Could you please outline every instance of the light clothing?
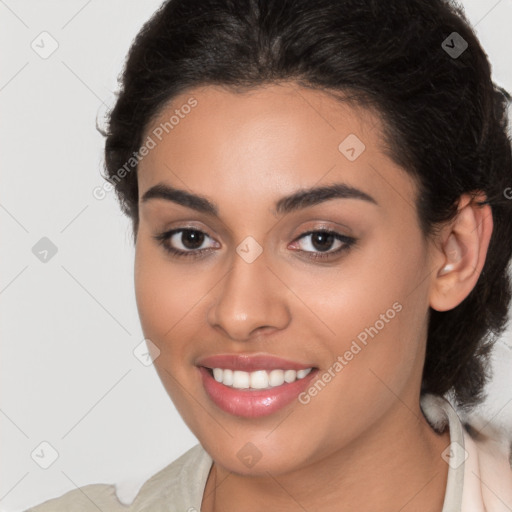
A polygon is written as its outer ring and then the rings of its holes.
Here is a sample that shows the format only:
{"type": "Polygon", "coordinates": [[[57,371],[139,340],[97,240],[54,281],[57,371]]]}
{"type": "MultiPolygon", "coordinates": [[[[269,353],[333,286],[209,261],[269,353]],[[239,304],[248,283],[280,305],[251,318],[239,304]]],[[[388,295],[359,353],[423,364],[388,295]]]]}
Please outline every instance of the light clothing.
{"type": "MultiPolygon", "coordinates": [[[[463,426],[456,412],[444,398],[427,394],[422,396],[421,407],[426,418],[435,430],[442,431],[449,426],[450,444],[442,455],[449,464],[446,492],[442,512],[512,512],[512,470],[507,450],[499,443],[493,440],[475,441],[463,426]]],[[[52,499],[30,509],[25,512],[111,512],[200,512],[203,495],[212,460],[206,451],[198,444],[146,481],[129,507],[124,505],[117,498],[115,486],[102,484],[89,485],[71,491],[58,498],[52,499]]]]}

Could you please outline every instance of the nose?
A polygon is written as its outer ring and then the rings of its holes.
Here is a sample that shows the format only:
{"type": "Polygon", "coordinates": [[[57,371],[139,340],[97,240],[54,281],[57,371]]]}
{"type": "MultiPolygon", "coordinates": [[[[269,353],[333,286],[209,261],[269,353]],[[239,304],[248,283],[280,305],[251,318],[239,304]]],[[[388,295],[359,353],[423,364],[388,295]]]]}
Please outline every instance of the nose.
{"type": "Polygon", "coordinates": [[[208,312],[208,321],[212,327],[223,331],[224,335],[235,341],[249,341],[258,334],[275,330],[286,328],[290,321],[290,314],[286,295],[288,290],[281,280],[276,277],[275,272],[269,268],[263,252],[252,262],[246,261],[236,253],[233,258],[232,266],[220,283],[212,306],[208,312]]]}

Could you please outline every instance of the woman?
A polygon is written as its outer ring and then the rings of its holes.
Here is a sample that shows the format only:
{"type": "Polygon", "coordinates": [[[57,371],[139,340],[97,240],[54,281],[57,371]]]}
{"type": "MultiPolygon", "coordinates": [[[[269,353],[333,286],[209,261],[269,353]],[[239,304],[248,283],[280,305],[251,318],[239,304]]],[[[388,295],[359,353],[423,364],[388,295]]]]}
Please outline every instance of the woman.
{"type": "MultiPolygon", "coordinates": [[[[507,510],[512,508],[512,473],[509,460],[510,447],[461,422],[450,402],[463,412],[482,401],[489,351],[505,326],[511,293],[507,268],[512,252],[512,163],[505,111],[508,94],[492,84],[488,59],[460,9],[443,1],[170,0],[144,25],[130,49],[116,105],[110,113],[105,149],[107,186],[114,186],[124,212],[132,218],[135,247],[135,288],[141,324],[158,373],[175,406],[200,443],[146,482],[130,507],[131,511],[333,510],[425,511],[507,510]]],[[[114,486],[97,484],[74,491],[31,510],[127,510],[117,500],[114,486]]]]}

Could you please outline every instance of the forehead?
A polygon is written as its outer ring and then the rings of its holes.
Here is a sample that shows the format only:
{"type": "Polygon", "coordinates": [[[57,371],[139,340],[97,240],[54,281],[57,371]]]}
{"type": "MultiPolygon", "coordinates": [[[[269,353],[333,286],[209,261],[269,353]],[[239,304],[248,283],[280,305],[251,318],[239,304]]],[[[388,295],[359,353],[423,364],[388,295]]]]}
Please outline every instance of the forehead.
{"type": "Polygon", "coordinates": [[[146,128],[143,140],[152,139],[155,145],[139,164],[139,194],[161,181],[209,197],[217,196],[221,203],[223,191],[233,201],[233,195],[245,195],[244,201],[255,206],[272,201],[296,190],[330,182],[343,182],[365,190],[373,197],[383,195],[382,180],[395,187],[411,187],[410,178],[385,154],[381,120],[375,113],[349,102],[342,102],[321,91],[301,87],[296,84],[280,84],[236,92],[220,86],[206,86],[191,89],[173,98],[146,128]]]}
{"type": "Polygon", "coordinates": [[[304,88],[292,83],[256,87],[252,89],[235,89],[218,86],[204,86],[191,89],[171,99],[145,129],[145,135],[152,136],[158,140],[167,139],[168,145],[181,146],[186,139],[195,141],[202,138],[205,150],[211,144],[217,146],[228,139],[234,145],[243,141],[245,151],[255,146],[264,138],[267,145],[273,141],[272,147],[306,139],[310,140],[312,146],[322,142],[324,146],[335,144],[350,129],[373,143],[378,143],[381,136],[379,129],[372,129],[381,122],[376,114],[352,102],[336,100],[332,95],[322,91],[304,88]]]}

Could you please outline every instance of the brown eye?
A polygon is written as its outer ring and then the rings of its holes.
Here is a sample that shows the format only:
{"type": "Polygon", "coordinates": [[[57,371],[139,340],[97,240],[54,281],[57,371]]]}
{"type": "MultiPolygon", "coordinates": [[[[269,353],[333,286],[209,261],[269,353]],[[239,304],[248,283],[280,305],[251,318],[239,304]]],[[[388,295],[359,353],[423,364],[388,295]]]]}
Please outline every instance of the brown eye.
{"type": "Polygon", "coordinates": [[[204,242],[205,234],[199,231],[187,230],[182,230],[181,235],[178,239],[180,240],[182,244],[185,248],[193,250],[194,249],[198,249],[202,244],[204,242]]]}
{"type": "Polygon", "coordinates": [[[299,251],[301,252],[308,253],[308,257],[315,259],[328,258],[338,254],[345,250],[348,250],[356,241],[354,238],[346,236],[336,232],[327,230],[316,230],[307,232],[298,237],[294,243],[299,246],[299,251]],[[300,243],[299,241],[308,238],[311,240],[306,243],[300,243]],[[334,246],[336,250],[330,250],[334,246]]]}
{"type": "Polygon", "coordinates": [[[329,250],[336,239],[332,233],[320,232],[312,234],[311,243],[314,248],[320,251],[325,251],[329,250]]]}
{"type": "MultiPolygon", "coordinates": [[[[154,238],[163,246],[166,251],[177,257],[183,256],[188,257],[198,257],[205,253],[211,251],[213,247],[202,247],[208,239],[214,240],[211,237],[202,231],[196,229],[186,228],[180,228],[156,235],[154,238]]],[[[218,247],[217,241],[215,242],[216,246],[218,247]]]]}

